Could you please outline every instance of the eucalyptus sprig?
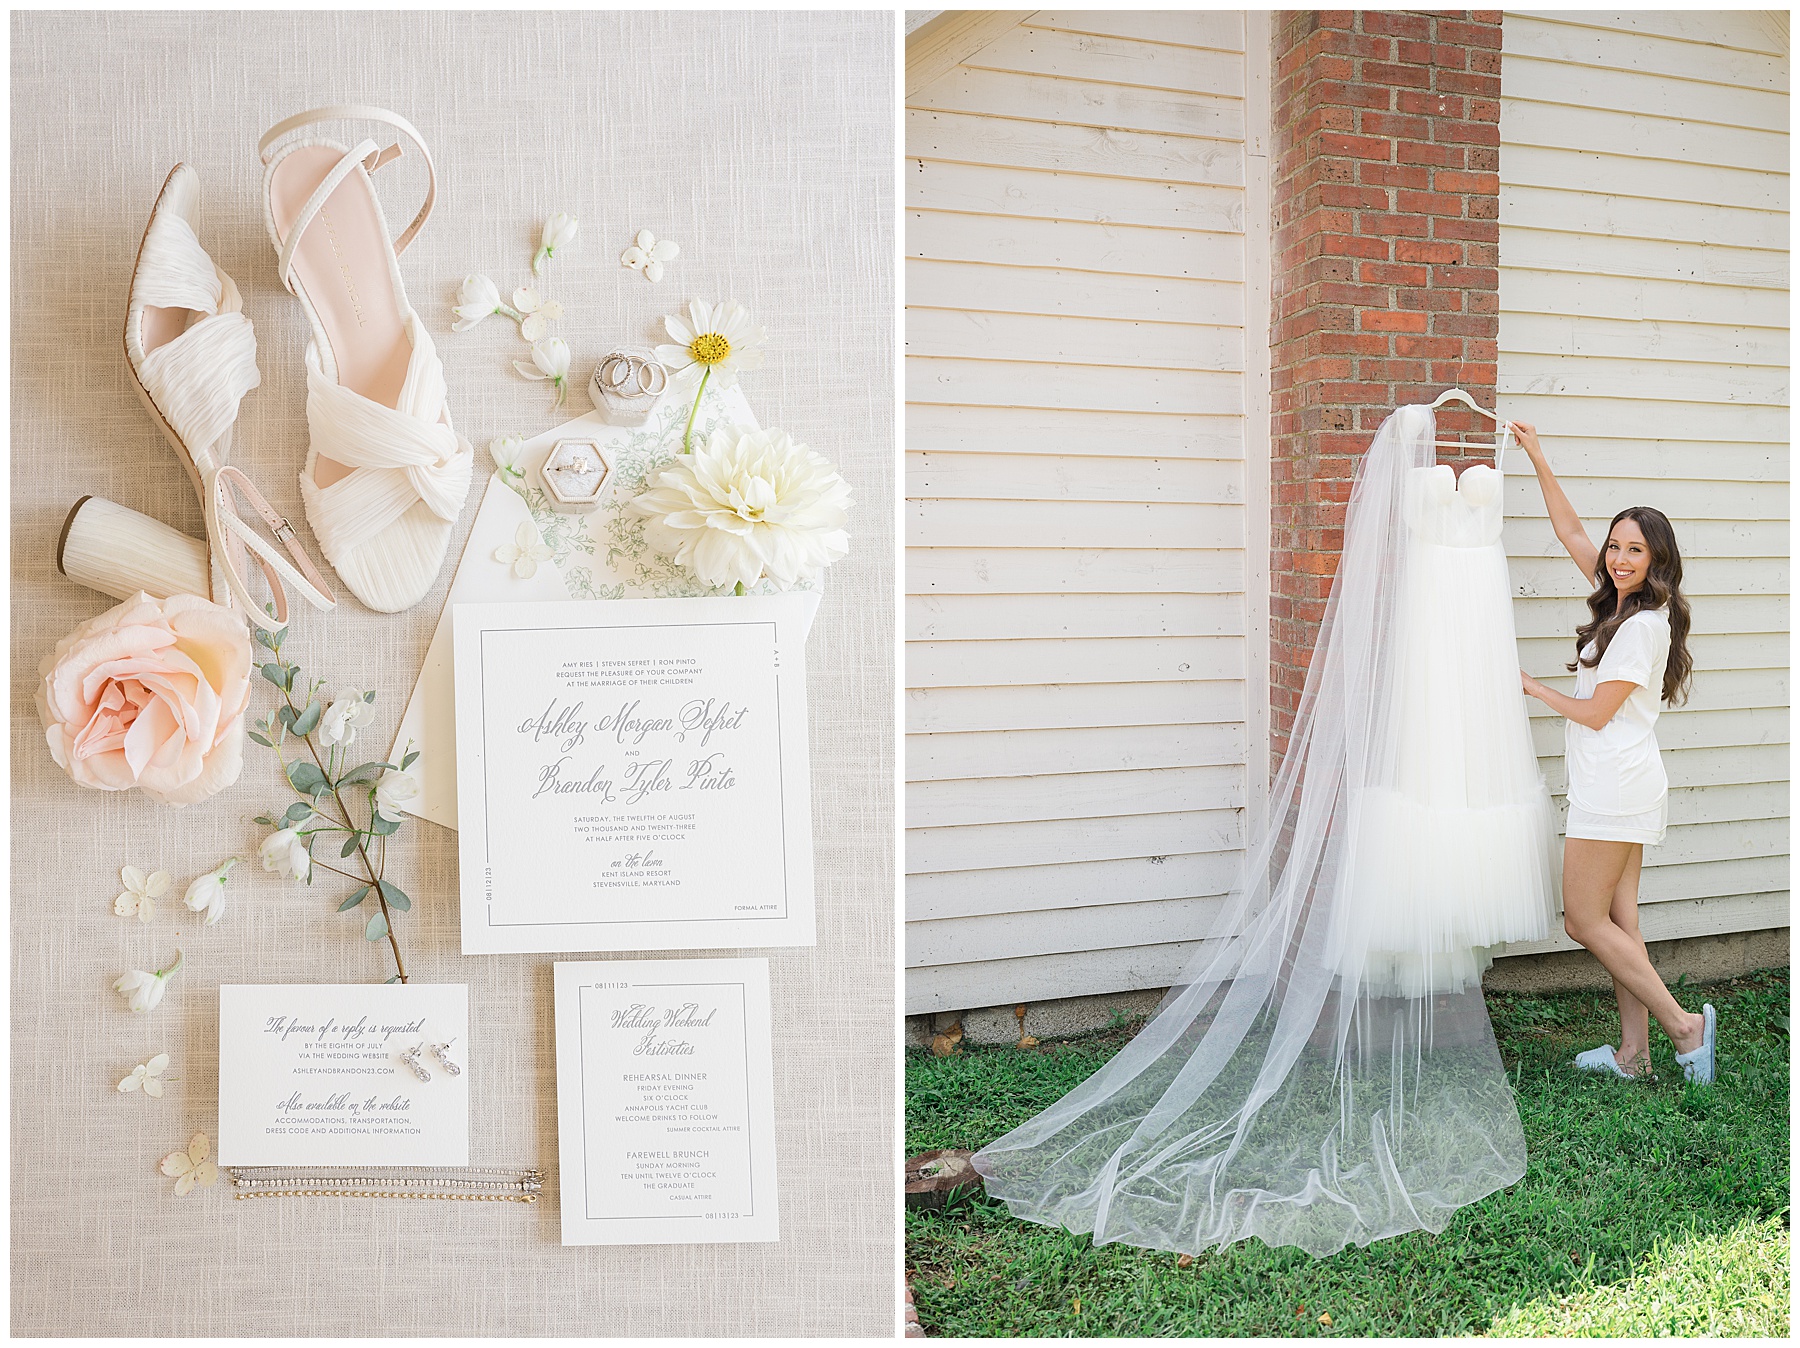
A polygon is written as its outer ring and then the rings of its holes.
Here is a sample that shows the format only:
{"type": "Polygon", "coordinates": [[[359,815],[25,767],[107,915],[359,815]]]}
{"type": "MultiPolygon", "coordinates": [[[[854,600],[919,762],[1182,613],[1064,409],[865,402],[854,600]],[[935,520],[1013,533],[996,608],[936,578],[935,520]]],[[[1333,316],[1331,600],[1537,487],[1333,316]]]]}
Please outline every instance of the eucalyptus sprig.
{"type": "Polygon", "coordinates": [[[337,907],[341,913],[357,908],[373,895],[378,910],[368,918],[363,935],[368,941],[388,940],[397,971],[387,982],[409,981],[393,927],[393,912],[410,910],[412,900],[396,885],[385,879],[387,841],[402,825],[395,803],[417,793],[417,783],[407,772],[420,755],[409,746],[398,765],[376,759],[346,766],[356,727],[371,717],[374,691],[327,700],[322,678],[301,683],[301,669],[281,653],[287,629],[272,632],[257,628],[254,640],[271,658],[260,665],[260,675],[280,693],[282,702],[247,731],[249,739],[275,752],[287,781],[300,798],[279,815],[257,816],[257,822],[276,830],[260,846],[264,868],[311,883],[315,868],[336,874],[359,885],[337,907]],[[355,858],[361,875],[320,860],[313,853],[317,840],[336,841],[331,835],[341,835],[340,862],[355,858]]]}

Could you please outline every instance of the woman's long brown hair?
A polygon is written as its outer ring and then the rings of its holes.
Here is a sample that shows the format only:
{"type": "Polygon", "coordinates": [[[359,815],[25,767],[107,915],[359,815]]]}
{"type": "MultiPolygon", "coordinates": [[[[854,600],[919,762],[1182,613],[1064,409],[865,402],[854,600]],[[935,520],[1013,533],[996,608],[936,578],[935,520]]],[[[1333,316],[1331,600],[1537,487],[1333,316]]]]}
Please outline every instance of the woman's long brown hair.
{"type": "Polygon", "coordinates": [[[1580,664],[1592,668],[1599,663],[1617,630],[1634,613],[1666,607],[1670,633],[1670,643],[1661,692],[1662,701],[1673,706],[1685,701],[1692,672],[1692,659],[1685,642],[1691,626],[1690,608],[1680,592],[1682,565],[1674,531],[1666,515],[1653,507],[1628,507],[1614,517],[1605,536],[1608,543],[1619,521],[1629,519],[1638,525],[1650,550],[1651,562],[1644,583],[1620,602],[1617,587],[1606,564],[1606,542],[1601,545],[1593,592],[1586,598],[1591,620],[1576,629],[1576,661],[1566,665],[1572,673],[1580,664]],[[1580,653],[1590,640],[1595,644],[1594,658],[1584,660],[1580,653]]]}

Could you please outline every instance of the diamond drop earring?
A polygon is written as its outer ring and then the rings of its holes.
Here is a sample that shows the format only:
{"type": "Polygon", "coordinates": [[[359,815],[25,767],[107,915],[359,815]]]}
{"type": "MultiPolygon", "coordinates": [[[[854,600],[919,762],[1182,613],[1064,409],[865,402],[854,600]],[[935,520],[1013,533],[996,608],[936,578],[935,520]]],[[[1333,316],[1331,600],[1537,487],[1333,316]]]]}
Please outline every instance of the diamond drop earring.
{"type": "Polygon", "coordinates": [[[431,1075],[420,1062],[419,1057],[423,1045],[416,1045],[401,1054],[401,1061],[408,1065],[420,1081],[430,1081],[431,1075]]]}
{"type": "Polygon", "coordinates": [[[453,1076],[461,1074],[462,1069],[448,1057],[448,1050],[454,1039],[450,1041],[431,1045],[431,1050],[446,1072],[453,1076]]]}

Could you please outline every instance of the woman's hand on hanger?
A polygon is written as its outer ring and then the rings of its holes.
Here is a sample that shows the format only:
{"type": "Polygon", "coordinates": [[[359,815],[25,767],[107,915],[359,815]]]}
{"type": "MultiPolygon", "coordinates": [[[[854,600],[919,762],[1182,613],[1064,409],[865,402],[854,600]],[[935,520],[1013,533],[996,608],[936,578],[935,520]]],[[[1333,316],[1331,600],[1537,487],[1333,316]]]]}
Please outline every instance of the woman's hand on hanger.
{"type": "Polygon", "coordinates": [[[1555,534],[1581,572],[1587,584],[1593,586],[1599,561],[1599,550],[1587,535],[1578,515],[1561,487],[1549,465],[1535,428],[1531,423],[1507,421],[1509,427],[1532,462],[1555,534]]]}

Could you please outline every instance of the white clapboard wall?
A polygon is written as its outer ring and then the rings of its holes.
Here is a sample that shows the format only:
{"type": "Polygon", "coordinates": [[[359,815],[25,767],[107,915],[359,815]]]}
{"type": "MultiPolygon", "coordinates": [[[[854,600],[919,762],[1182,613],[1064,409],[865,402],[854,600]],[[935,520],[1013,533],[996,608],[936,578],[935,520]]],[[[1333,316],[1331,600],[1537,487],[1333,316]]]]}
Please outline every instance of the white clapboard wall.
{"type": "MultiPolygon", "coordinates": [[[[1667,843],[1646,850],[1641,925],[1650,940],[1782,927],[1788,924],[1789,601],[1788,72],[1785,12],[1657,11],[1605,14],[1563,12],[1504,15],[1501,120],[1499,392],[1502,413],[1537,424],[1553,466],[1597,543],[1618,508],[1651,504],[1670,516],[1682,546],[1697,673],[1688,707],[1663,714],[1658,731],[1671,784],[1667,843]]],[[[1523,454],[1509,456],[1507,537],[1524,667],[1565,691],[1585,586],[1554,538],[1523,454]]],[[[1532,701],[1539,759],[1564,810],[1561,722],[1532,701]]],[[[1570,948],[1562,933],[1512,952],[1570,948]]]]}
{"type": "Polygon", "coordinates": [[[1247,825],[1267,788],[1267,15],[1231,11],[1041,12],[981,32],[982,46],[907,94],[906,191],[908,1012],[944,1010],[1168,985],[1229,886],[1247,825]]]}

